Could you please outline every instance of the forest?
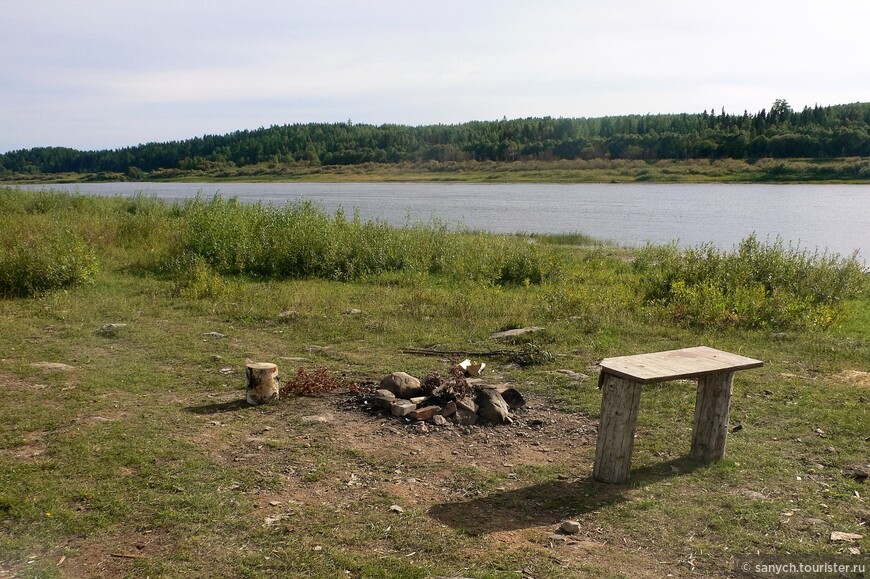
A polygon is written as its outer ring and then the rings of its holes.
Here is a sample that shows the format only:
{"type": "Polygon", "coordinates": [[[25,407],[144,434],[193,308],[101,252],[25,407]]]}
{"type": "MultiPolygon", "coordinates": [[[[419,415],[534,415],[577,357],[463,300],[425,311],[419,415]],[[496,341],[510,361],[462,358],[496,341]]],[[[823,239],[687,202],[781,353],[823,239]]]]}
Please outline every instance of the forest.
{"type": "Polygon", "coordinates": [[[367,163],[395,164],[404,162],[562,160],[622,159],[643,161],[700,159],[831,158],[870,156],[870,103],[858,103],[794,110],[785,99],[777,99],[770,108],[754,113],[732,114],[712,109],[698,114],[627,115],[592,118],[525,118],[421,126],[356,124],[352,122],[291,124],[192,138],[187,140],[144,144],[111,150],[83,151],[62,147],[41,147],[0,154],[0,175],[116,172],[136,181],[149,172],[163,169],[204,170],[230,166],[241,167],[263,163],[304,164],[311,166],[352,165],[367,163]]]}

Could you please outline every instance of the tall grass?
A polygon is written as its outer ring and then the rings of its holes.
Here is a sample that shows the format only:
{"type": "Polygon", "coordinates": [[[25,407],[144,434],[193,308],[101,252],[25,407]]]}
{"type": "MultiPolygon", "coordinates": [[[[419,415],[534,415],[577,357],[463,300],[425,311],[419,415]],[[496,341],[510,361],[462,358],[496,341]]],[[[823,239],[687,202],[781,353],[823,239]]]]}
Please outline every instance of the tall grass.
{"type": "Polygon", "coordinates": [[[490,284],[537,284],[558,271],[558,262],[550,251],[543,251],[529,240],[508,236],[450,232],[443,224],[433,223],[395,229],[383,221],[362,221],[357,214],[349,220],[342,211],[331,217],[309,202],[293,203],[281,208],[259,204],[245,204],[216,197],[210,200],[198,199],[188,202],[181,210],[184,226],[173,253],[197,255],[217,272],[223,274],[238,274],[264,278],[320,278],[347,281],[390,272],[436,275],[475,280],[490,284]]]}
{"type": "Polygon", "coordinates": [[[28,223],[14,223],[6,219],[0,219],[0,296],[23,297],[37,295],[52,290],[66,288],[91,282],[97,270],[96,254],[75,231],[56,222],[41,220],[33,220],[28,223]]]}
{"type": "Polygon", "coordinates": [[[827,327],[836,321],[842,301],[866,291],[868,286],[868,275],[855,253],[847,258],[784,245],[781,239],[762,244],[753,233],[731,251],[722,251],[707,243],[681,252],[674,246],[659,247],[647,246],[639,254],[634,266],[641,275],[641,290],[647,303],[663,308],[674,320],[697,326],[731,326],[749,328],[781,328],[827,327]]]}

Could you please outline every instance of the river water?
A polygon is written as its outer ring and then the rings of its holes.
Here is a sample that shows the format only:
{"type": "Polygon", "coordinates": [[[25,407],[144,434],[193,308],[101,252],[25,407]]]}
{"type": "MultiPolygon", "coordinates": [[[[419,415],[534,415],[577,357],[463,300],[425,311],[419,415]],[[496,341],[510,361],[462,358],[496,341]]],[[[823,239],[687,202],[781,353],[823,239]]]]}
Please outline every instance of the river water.
{"type": "MultiPolygon", "coordinates": [[[[398,226],[435,218],[454,226],[503,233],[584,233],[595,238],[629,246],[676,241],[682,248],[708,242],[727,250],[753,232],[762,240],[781,237],[783,241],[808,249],[848,255],[859,249],[864,260],[870,253],[870,185],[655,184],[539,184],[387,183],[101,183],[97,184],[51,185],[52,189],[106,196],[144,194],[170,200],[219,194],[226,198],[236,197],[241,201],[260,201],[278,205],[301,199],[312,200],[331,213],[342,207],[349,216],[356,210],[364,220],[381,219],[398,226]]],[[[27,186],[33,189],[43,189],[47,186],[27,186]]]]}

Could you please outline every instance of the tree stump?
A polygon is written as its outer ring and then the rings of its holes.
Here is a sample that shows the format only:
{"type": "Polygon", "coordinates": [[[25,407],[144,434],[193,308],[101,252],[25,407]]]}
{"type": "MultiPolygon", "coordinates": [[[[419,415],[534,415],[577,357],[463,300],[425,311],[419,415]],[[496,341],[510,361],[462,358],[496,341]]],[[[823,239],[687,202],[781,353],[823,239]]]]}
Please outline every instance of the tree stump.
{"type": "Polygon", "coordinates": [[[266,404],[277,400],[279,396],[278,369],[276,364],[268,363],[250,363],[246,365],[247,385],[247,392],[246,399],[249,404],[254,405],[266,404]]]}

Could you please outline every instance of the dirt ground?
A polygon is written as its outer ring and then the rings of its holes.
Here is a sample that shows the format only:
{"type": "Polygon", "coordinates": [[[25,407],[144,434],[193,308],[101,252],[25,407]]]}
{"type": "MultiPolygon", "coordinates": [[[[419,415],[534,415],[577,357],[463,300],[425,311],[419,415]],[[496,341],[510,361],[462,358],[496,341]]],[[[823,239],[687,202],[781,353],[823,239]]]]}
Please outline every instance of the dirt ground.
{"type": "MultiPolygon", "coordinates": [[[[178,435],[220,464],[252,468],[265,480],[274,481],[266,488],[217,488],[220,493],[244,493],[256,506],[253,515],[266,527],[285,524],[308,506],[329,507],[351,518],[360,513],[360,505],[375,504],[386,496],[398,507],[397,516],[421,516],[428,527],[462,531],[480,539],[470,556],[479,558],[489,549],[515,551],[554,563],[570,574],[600,573],[636,577],[682,576],[691,574],[691,563],[669,560],[661,551],[614,536],[595,524],[595,510],[621,499],[624,489],[591,481],[597,422],[580,414],[565,412],[547,400],[524,392],[527,405],[512,412],[514,424],[498,426],[439,426],[393,417],[366,404],[364,394],[347,391],[318,396],[286,399],[267,407],[251,408],[243,401],[243,393],[235,391],[209,395],[202,405],[184,408],[198,426],[178,435]],[[582,521],[579,534],[557,534],[560,523],[569,517],[582,521]],[[338,465],[335,456],[346,457],[338,465]]],[[[61,573],[67,577],[122,576],[130,574],[137,558],[160,560],[161,551],[175,548],[179,540],[158,529],[144,529],[98,540],[83,538],[58,547],[71,547],[76,554],[60,562],[61,573]]],[[[35,439],[15,452],[33,454],[32,460],[39,460],[40,441],[35,439]]],[[[136,476],[129,470],[117,476],[136,476]]]]}

